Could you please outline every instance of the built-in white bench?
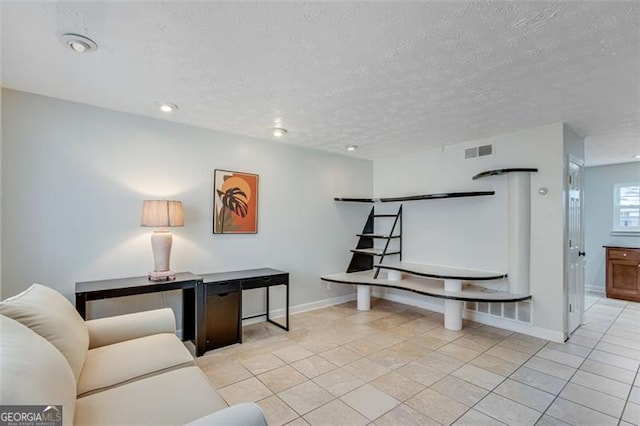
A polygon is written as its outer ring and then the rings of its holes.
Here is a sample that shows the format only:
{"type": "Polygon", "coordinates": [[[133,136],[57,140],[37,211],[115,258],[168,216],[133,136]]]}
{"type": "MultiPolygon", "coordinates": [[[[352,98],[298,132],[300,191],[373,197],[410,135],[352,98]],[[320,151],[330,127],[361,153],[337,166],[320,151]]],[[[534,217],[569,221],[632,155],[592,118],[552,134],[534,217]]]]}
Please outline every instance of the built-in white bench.
{"type": "Polygon", "coordinates": [[[320,278],[324,281],[357,285],[358,310],[370,310],[370,286],[375,286],[405,290],[433,297],[445,299],[444,306],[444,327],[450,330],[462,330],[462,310],[464,301],[499,302],[515,302],[531,299],[531,295],[509,293],[481,286],[471,282],[480,281],[500,280],[506,278],[507,273],[477,270],[446,266],[398,262],[394,263],[374,265],[374,268],[386,271],[386,275],[380,273],[376,279],[372,270],[357,272],[325,275],[320,278]]]}
{"type": "MultiPolygon", "coordinates": [[[[473,176],[473,180],[505,174],[509,176],[508,186],[509,250],[508,266],[511,279],[507,281],[505,273],[436,265],[418,264],[402,262],[402,204],[395,215],[380,215],[371,210],[356,249],[351,250],[354,254],[348,268],[350,272],[325,275],[320,278],[324,281],[358,285],[358,310],[370,310],[371,286],[376,286],[406,290],[433,297],[444,299],[444,327],[451,330],[460,330],[462,326],[462,308],[465,301],[475,302],[502,303],[517,302],[531,299],[529,286],[530,234],[530,173],[537,172],[538,168],[505,168],[482,172],[473,176]],[[396,217],[389,234],[374,234],[373,217],[396,217]],[[475,281],[503,280],[508,291],[502,291],[478,285],[475,281]],[[380,256],[380,262],[386,262],[385,255],[397,255],[400,262],[374,265],[372,260],[365,257],[380,256]],[[383,250],[374,247],[373,238],[387,239],[383,250]],[[396,237],[399,242],[399,248],[388,252],[389,240],[396,237]],[[397,223],[399,228],[399,234],[393,234],[397,223]]],[[[336,197],[336,202],[387,203],[487,196],[494,195],[494,191],[467,191],[380,198],[336,197]]]]}

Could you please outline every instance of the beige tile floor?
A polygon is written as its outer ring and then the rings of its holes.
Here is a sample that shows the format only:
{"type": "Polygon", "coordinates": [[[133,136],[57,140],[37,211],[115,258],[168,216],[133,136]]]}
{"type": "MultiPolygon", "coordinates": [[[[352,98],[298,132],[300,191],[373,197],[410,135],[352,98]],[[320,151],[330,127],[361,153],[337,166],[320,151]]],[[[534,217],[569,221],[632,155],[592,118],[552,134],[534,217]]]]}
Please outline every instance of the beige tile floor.
{"type": "Polygon", "coordinates": [[[209,352],[196,360],[230,404],[253,400],[262,407],[270,425],[480,425],[565,425],[618,425],[640,424],[640,304],[589,296],[587,300],[586,323],[563,345],[467,321],[462,331],[454,332],[443,329],[441,314],[382,300],[374,300],[372,311],[358,312],[353,302],[292,316],[289,334],[265,322],[244,327],[244,343],[209,352]]]}

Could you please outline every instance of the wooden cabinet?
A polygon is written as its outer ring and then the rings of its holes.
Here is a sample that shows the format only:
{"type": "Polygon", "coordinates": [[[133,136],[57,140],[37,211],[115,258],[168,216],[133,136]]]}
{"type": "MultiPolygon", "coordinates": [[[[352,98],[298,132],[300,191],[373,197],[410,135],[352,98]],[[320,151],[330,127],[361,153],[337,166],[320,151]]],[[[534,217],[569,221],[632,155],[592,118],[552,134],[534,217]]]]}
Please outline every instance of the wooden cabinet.
{"type": "Polygon", "coordinates": [[[606,293],[607,297],[640,302],[640,248],[609,246],[605,246],[606,250],[606,293]]]}

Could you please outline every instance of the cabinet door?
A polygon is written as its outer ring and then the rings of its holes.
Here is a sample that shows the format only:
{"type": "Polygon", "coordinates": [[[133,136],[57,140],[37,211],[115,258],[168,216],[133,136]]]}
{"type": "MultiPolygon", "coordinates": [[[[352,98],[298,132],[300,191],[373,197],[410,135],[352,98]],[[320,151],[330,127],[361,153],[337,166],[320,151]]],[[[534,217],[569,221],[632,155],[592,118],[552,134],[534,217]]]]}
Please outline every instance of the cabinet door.
{"type": "Polygon", "coordinates": [[[638,261],[631,260],[609,259],[607,267],[607,296],[635,301],[640,301],[640,266],[638,261]]]}
{"type": "Polygon", "coordinates": [[[206,285],[205,322],[206,350],[215,349],[232,344],[241,342],[241,294],[238,281],[234,286],[224,284],[219,286],[211,285],[206,285]],[[225,290],[235,290],[237,291],[221,292],[225,290]]]}

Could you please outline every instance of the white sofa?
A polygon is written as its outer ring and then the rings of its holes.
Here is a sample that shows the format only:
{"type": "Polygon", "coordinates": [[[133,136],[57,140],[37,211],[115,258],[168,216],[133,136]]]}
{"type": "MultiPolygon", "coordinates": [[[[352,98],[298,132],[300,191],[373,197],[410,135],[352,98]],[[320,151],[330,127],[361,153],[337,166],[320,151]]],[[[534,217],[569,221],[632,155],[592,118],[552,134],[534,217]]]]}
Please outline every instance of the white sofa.
{"type": "Polygon", "coordinates": [[[230,425],[265,426],[267,421],[257,404],[247,403],[229,407],[204,374],[195,364],[192,356],[175,334],[175,318],[170,308],[88,321],[84,321],[65,297],[51,288],[35,284],[24,292],[0,303],[0,405],[62,405],[64,425],[131,425],[136,424],[161,425],[230,425]]]}

